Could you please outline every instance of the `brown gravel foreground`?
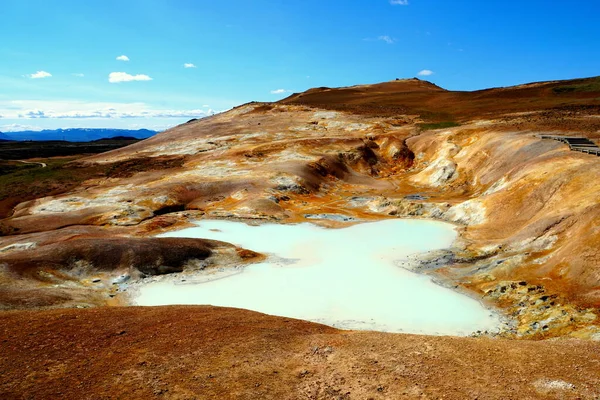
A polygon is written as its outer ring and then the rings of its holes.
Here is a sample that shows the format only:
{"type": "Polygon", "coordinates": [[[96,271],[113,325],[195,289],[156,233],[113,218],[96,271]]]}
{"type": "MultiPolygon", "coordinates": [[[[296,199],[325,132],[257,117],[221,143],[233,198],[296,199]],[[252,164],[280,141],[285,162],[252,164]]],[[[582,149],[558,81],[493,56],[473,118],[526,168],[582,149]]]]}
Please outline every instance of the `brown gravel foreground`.
{"type": "Polygon", "coordinates": [[[129,308],[63,309],[40,311],[11,311],[0,313],[0,399],[7,399],[275,399],[406,399],[410,398],[445,399],[598,399],[600,395],[600,342],[573,340],[533,341],[511,341],[498,339],[443,337],[340,331],[321,325],[285,318],[274,317],[244,310],[203,306],[172,306],[168,307],[129,308]]]}

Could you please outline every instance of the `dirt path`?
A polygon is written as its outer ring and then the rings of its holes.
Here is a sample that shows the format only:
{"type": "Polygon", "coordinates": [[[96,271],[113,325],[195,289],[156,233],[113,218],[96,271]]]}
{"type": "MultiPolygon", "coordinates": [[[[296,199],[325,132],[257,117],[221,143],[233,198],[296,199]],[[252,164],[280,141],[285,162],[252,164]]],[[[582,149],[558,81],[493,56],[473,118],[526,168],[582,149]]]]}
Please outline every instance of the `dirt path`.
{"type": "Polygon", "coordinates": [[[37,164],[41,166],[42,168],[46,168],[47,166],[47,164],[42,162],[32,162],[21,160],[17,160],[15,161],[20,162],[26,164],[37,164]]]}
{"type": "Polygon", "coordinates": [[[322,325],[235,309],[196,306],[190,307],[161,307],[100,308],[84,310],[69,309],[0,313],[0,398],[7,399],[97,399],[369,399],[538,399],[597,399],[600,394],[600,343],[580,340],[519,341],[339,331],[322,325]]]}

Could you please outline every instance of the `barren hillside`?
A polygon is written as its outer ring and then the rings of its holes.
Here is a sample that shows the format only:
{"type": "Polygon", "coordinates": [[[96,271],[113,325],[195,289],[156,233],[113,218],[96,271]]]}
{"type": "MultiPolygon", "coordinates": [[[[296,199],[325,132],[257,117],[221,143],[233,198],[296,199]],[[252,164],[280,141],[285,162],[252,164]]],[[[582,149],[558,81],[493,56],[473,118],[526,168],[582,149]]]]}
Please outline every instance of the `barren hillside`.
{"type": "Polygon", "coordinates": [[[170,243],[152,236],[202,218],[223,218],[259,222],[297,223],[315,215],[346,217],[315,220],[325,226],[336,227],[360,221],[407,217],[438,219],[456,224],[460,235],[453,248],[417,259],[414,269],[502,311],[515,327],[502,335],[510,339],[430,338],[374,333],[344,333],[324,327],[214,308],[190,311],[191,318],[206,318],[227,352],[221,353],[199,339],[181,316],[190,309],[101,308],[93,310],[5,311],[4,341],[12,350],[2,350],[0,361],[11,371],[1,379],[1,390],[14,396],[26,389],[47,398],[57,395],[56,387],[36,388],[33,378],[41,374],[48,383],[64,380],[63,368],[75,368],[81,378],[69,378],[64,395],[77,399],[81,391],[74,386],[87,380],[122,386],[129,397],[159,396],[191,399],[195,393],[248,398],[273,395],[287,386],[310,398],[424,397],[535,398],[596,398],[600,368],[589,354],[597,353],[600,336],[600,258],[597,250],[600,239],[600,157],[569,150],[568,145],[538,137],[543,134],[587,137],[597,144],[600,137],[600,77],[467,92],[449,92],[428,82],[413,79],[335,89],[318,87],[276,103],[250,103],[221,114],[184,124],[130,146],[78,160],[72,169],[100,168],[104,174],[92,176],[68,192],[21,202],[0,225],[0,307],[14,309],[127,305],[113,283],[123,275],[133,278],[184,270],[191,260],[203,259],[216,267],[256,261],[260,255],[225,243],[195,239],[170,243]],[[104,368],[119,357],[103,351],[91,377],[83,366],[85,349],[100,345],[111,334],[97,324],[113,318],[124,323],[114,331],[134,332],[122,351],[151,354],[152,361],[127,354],[128,368],[120,379],[104,368]],[[62,346],[52,334],[72,331],[78,351],[42,373],[38,364],[19,387],[14,379],[23,374],[27,360],[42,359],[43,345],[56,349],[62,346]],[[163,332],[152,340],[148,335],[156,328],[132,325],[131,321],[159,321],[177,333],[166,346],[163,332]],[[165,365],[165,380],[144,375],[142,364],[165,365]],[[210,356],[194,373],[189,366],[192,354],[202,358],[205,351],[210,356]],[[240,326],[239,318],[267,321],[268,328],[240,326]],[[16,346],[30,346],[30,334],[40,334],[44,340],[20,352],[16,346]],[[238,372],[226,369],[242,362],[237,353],[248,359],[238,372]],[[558,341],[522,342],[513,339],[544,339],[560,337],[558,341]],[[81,318],[77,324],[60,324],[61,319],[81,318]],[[39,326],[44,318],[53,321],[47,331],[39,326]],[[176,350],[179,339],[192,353],[176,350]],[[562,364],[556,362],[562,351],[569,354],[562,364]],[[185,368],[178,370],[178,352],[185,368]],[[420,365],[409,358],[418,353],[420,365]],[[154,340],[162,344],[153,353],[154,340]]]}

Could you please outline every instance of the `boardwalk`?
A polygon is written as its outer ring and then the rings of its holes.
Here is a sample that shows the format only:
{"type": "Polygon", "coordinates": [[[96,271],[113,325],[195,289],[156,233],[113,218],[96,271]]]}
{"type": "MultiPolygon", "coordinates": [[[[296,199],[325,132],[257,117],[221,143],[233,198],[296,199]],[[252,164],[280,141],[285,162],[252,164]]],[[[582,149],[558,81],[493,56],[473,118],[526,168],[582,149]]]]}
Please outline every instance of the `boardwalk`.
{"type": "Polygon", "coordinates": [[[579,137],[560,136],[554,135],[538,135],[542,139],[551,139],[560,141],[569,145],[571,151],[577,151],[598,156],[600,156],[600,148],[593,142],[587,138],[579,137]]]}

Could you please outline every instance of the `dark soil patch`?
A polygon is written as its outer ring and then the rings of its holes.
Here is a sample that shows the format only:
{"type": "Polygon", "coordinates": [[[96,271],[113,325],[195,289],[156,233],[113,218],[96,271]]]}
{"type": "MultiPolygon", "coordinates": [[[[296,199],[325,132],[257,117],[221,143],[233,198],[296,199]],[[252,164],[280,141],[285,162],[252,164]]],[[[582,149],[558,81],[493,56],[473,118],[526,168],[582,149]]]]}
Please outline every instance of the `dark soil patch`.
{"type": "Polygon", "coordinates": [[[63,158],[40,159],[38,160],[47,164],[46,169],[34,164],[17,164],[13,162],[0,162],[0,166],[5,172],[0,175],[0,219],[10,216],[14,207],[21,202],[38,198],[60,194],[72,190],[86,180],[96,178],[123,178],[130,177],[140,172],[169,169],[179,167],[184,163],[184,157],[174,157],[138,158],[106,164],[83,163],[78,161],[81,157],[67,157],[63,158]]]}
{"type": "Polygon", "coordinates": [[[13,141],[0,143],[0,160],[15,160],[35,158],[44,158],[66,156],[73,156],[87,154],[96,154],[120,148],[141,141],[134,138],[124,138],[102,139],[90,142],[45,141],[13,141]]]}

